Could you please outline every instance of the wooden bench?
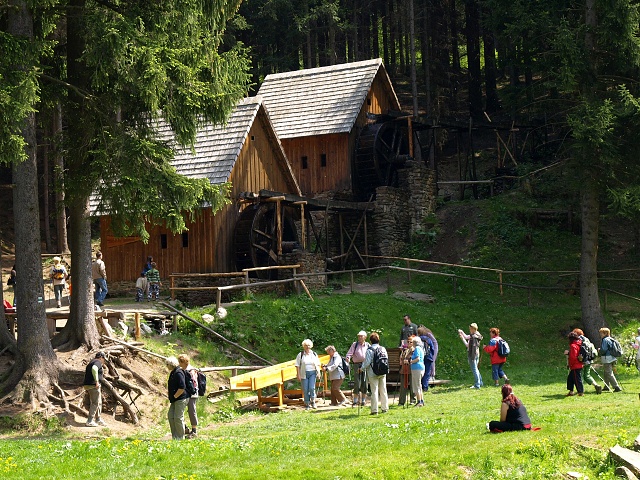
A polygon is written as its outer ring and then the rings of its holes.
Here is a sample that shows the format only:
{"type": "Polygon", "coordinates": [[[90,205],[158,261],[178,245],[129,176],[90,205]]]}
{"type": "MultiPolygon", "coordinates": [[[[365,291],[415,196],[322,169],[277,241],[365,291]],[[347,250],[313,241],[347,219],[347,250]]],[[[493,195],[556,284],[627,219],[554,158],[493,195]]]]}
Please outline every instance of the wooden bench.
{"type": "MultiPolygon", "coordinates": [[[[6,321],[10,332],[15,336],[17,335],[17,312],[5,312],[6,321]]],[[[48,333],[50,338],[52,338],[56,331],[56,318],[47,313],[46,321],[48,333]]]]}

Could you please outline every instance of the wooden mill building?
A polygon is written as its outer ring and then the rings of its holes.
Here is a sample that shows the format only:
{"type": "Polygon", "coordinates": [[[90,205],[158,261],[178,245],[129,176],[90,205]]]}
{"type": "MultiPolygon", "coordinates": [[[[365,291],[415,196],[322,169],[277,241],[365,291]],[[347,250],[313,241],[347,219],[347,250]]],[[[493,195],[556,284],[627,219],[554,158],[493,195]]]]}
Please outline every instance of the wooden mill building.
{"type": "Polygon", "coordinates": [[[361,130],[371,121],[371,115],[381,115],[400,110],[400,104],[381,59],[376,59],[352,63],[267,75],[258,92],[268,106],[272,121],[300,186],[303,195],[311,196],[328,191],[354,191],[354,154],[361,130]]]}
{"type": "MultiPolygon", "coordinates": [[[[203,273],[235,271],[234,242],[234,229],[243,206],[240,200],[245,192],[257,192],[264,189],[300,195],[300,189],[278,138],[274,131],[270,115],[261,96],[244,99],[238,103],[225,126],[204,125],[198,132],[193,149],[176,147],[173,163],[178,173],[189,177],[206,178],[213,184],[232,183],[231,198],[232,202],[214,215],[208,208],[194,221],[187,222],[188,231],[175,235],[165,228],[157,227],[151,228],[149,241],[146,245],[137,237],[115,238],[109,228],[109,218],[106,214],[101,217],[101,245],[109,281],[135,281],[149,255],[154,257],[163,278],[172,273],[203,273]]],[[[175,137],[167,124],[160,124],[157,130],[159,139],[172,142],[175,137]]]]}

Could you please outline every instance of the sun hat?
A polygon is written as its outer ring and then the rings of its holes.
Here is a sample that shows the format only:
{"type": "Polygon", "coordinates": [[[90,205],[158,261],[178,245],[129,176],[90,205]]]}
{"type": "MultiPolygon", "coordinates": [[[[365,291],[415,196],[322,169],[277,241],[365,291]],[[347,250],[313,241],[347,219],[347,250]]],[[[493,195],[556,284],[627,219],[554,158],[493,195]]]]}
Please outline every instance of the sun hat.
{"type": "Polygon", "coordinates": [[[362,330],[356,335],[359,336],[365,336],[366,338],[367,334],[366,331],[362,330]]]}

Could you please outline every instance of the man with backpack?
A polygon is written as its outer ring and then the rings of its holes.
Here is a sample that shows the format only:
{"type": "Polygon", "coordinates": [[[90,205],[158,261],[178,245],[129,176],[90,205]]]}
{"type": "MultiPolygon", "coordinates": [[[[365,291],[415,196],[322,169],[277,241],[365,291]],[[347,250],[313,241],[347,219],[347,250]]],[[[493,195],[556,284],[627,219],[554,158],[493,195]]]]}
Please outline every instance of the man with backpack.
{"type": "Polygon", "coordinates": [[[188,389],[192,391],[187,403],[187,409],[191,425],[191,429],[185,426],[185,435],[189,438],[194,438],[197,434],[197,430],[198,420],[196,407],[198,398],[198,371],[191,365],[189,356],[182,354],[177,358],[181,366],[186,364],[186,367],[182,367],[185,374],[185,382],[190,382],[190,388],[188,389]]]}
{"type": "Polygon", "coordinates": [[[602,339],[599,351],[601,358],[601,363],[603,364],[605,388],[608,390],[612,388],[614,392],[619,392],[622,390],[613,372],[613,367],[617,362],[617,358],[623,354],[619,342],[610,336],[610,329],[605,327],[599,329],[599,332],[602,339]]]}
{"type": "Polygon", "coordinates": [[[379,345],[380,339],[378,333],[372,332],[369,338],[371,345],[367,350],[365,358],[359,371],[365,372],[365,376],[369,383],[371,394],[371,415],[377,415],[378,412],[379,394],[382,413],[388,412],[388,396],[386,386],[386,375],[389,370],[388,354],[385,348],[379,345]]]}

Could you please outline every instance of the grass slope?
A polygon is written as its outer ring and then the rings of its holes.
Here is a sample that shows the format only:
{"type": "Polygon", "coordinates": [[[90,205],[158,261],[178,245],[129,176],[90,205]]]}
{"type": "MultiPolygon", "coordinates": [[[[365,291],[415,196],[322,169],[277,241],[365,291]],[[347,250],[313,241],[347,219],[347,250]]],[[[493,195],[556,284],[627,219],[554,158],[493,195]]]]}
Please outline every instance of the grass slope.
{"type": "MultiPolygon", "coordinates": [[[[266,297],[232,311],[225,321],[226,334],[253,346],[262,355],[281,360],[292,359],[302,338],[312,337],[320,348],[330,341],[344,351],[360,328],[382,330],[382,344],[395,345],[404,312],[431,327],[439,341],[438,377],[454,380],[449,386],[435,388],[426,396],[424,409],[392,407],[387,414],[370,418],[368,411],[349,408],[322,414],[294,411],[268,415],[235,413],[229,403],[216,411],[201,401],[200,439],[182,442],[157,441],[166,435],[167,423],[161,418],[157,430],[129,439],[110,438],[108,429],[95,432],[105,437],[79,441],[51,438],[5,440],[0,445],[0,470],[5,478],[84,478],[89,471],[92,477],[129,478],[214,478],[218,479],[291,478],[343,479],[528,478],[562,478],[568,471],[577,471],[591,478],[614,478],[614,467],[607,461],[607,449],[617,443],[629,446],[638,434],[636,423],[640,379],[634,367],[618,366],[618,376],[625,392],[595,395],[589,386],[584,397],[565,398],[564,332],[577,324],[578,298],[560,293],[534,297],[530,308],[526,297],[515,292],[501,297],[493,286],[465,284],[456,296],[443,294],[451,287],[443,280],[413,283],[411,290],[442,291],[434,304],[411,302],[385,294],[320,297],[313,303],[301,296],[285,300],[266,297]],[[453,328],[466,326],[474,320],[485,334],[490,326],[499,326],[513,349],[505,369],[540,431],[490,435],[484,425],[499,416],[500,391],[490,386],[475,392],[469,389],[471,378],[466,362],[466,354],[453,328]]],[[[638,321],[623,302],[610,304],[609,318],[620,338],[629,339],[638,321]]],[[[482,359],[481,370],[486,383],[491,383],[488,357],[482,359]]]]}

